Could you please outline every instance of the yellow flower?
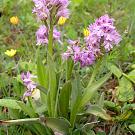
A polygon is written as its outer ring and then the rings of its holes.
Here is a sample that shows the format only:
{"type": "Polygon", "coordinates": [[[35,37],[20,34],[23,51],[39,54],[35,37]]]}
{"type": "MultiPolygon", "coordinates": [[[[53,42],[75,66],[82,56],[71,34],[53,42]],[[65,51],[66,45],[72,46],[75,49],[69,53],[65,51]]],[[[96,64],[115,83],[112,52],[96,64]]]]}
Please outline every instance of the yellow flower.
{"type": "Polygon", "coordinates": [[[60,17],[58,21],[58,25],[64,25],[67,19],[68,18],[62,17],[60,17]]]}
{"type": "Polygon", "coordinates": [[[16,50],[12,49],[11,50],[7,50],[5,53],[7,56],[12,57],[16,54],[16,50]]]}
{"type": "Polygon", "coordinates": [[[17,16],[14,16],[10,18],[10,23],[15,24],[13,25],[17,25],[19,22],[19,20],[17,16]]]}
{"type": "Polygon", "coordinates": [[[84,36],[86,37],[90,35],[90,31],[88,29],[84,29],[83,32],[84,36]]]}

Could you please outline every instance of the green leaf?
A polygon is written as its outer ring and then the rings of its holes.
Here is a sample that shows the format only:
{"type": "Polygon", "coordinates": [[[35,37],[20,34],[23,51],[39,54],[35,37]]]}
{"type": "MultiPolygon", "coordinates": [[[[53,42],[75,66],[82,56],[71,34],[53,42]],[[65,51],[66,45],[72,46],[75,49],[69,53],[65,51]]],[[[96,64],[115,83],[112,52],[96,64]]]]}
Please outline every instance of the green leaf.
{"type": "Polygon", "coordinates": [[[2,106],[7,107],[13,109],[20,109],[22,108],[18,105],[17,101],[18,103],[19,101],[11,99],[0,99],[0,106],[4,107],[2,106]]]}
{"type": "Polygon", "coordinates": [[[104,93],[102,93],[98,101],[98,105],[103,108],[104,104],[104,93]]]}
{"type": "Polygon", "coordinates": [[[19,114],[20,110],[21,109],[12,109],[8,108],[8,113],[11,119],[18,119],[20,116],[20,112],[19,114]]]}
{"type": "Polygon", "coordinates": [[[124,111],[121,115],[117,116],[116,115],[116,120],[119,121],[125,121],[134,113],[130,110],[128,110],[124,111]]]}
{"type": "Polygon", "coordinates": [[[131,71],[128,75],[128,79],[129,77],[135,84],[135,70],[131,71]]]}
{"type": "Polygon", "coordinates": [[[55,69],[55,65],[52,59],[52,58],[49,57],[48,60],[48,64],[49,78],[49,92],[48,96],[50,96],[47,98],[50,98],[50,101],[48,100],[49,101],[48,104],[49,102],[48,106],[51,106],[51,112],[52,116],[55,116],[57,112],[55,112],[55,107],[56,101],[57,89],[58,91],[57,86],[57,81],[59,81],[57,78],[55,69]]]}
{"type": "Polygon", "coordinates": [[[40,85],[37,85],[37,89],[38,89],[46,95],[47,93],[47,89],[40,85]]]}
{"type": "Polygon", "coordinates": [[[40,85],[45,89],[43,90],[44,89],[39,89],[42,91],[41,94],[41,101],[44,103],[48,102],[46,101],[47,99],[47,95],[46,97],[45,91],[47,94],[48,88],[48,71],[47,66],[46,68],[42,62],[42,60],[40,56],[38,56],[37,61],[37,74],[40,85]]]}
{"type": "Polygon", "coordinates": [[[0,76],[0,88],[5,88],[6,90],[6,86],[10,83],[10,80],[8,79],[10,79],[8,75],[5,73],[1,73],[0,76]]]}
{"type": "Polygon", "coordinates": [[[62,119],[54,118],[46,118],[46,124],[47,126],[55,131],[65,134],[68,134],[70,126],[71,126],[69,122],[65,119],[60,118],[62,119]]]}
{"type": "Polygon", "coordinates": [[[115,108],[116,106],[117,105],[113,102],[105,100],[104,103],[105,106],[111,108],[115,108]]]}
{"type": "Polygon", "coordinates": [[[94,131],[93,130],[89,130],[89,132],[85,132],[86,134],[87,135],[96,135],[94,131]]]}
{"type": "Polygon", "coordinates": [[[132,84],[127,78],[123,76],[119,81],[119,86],[116,92],[116,93],[118,100],[123,102],[128,101],[133,101],[134,97],[134,93],[135,95],[134,90],[132,84]]]}
{"type": "Polygon", "coordinates": [[[28,115],[32,118],[37,116],[35,112],[34,112],[32,107],[31,109],[31,107],[27,105],[22,102],[17,102],[17,103],[22,110],[28,115]]]}
{"type": "Polygon", "coordinates": [[[72,59],[68,59],[66,62],[66,79],[67,81],[70,80],[71,77],[74,64],[72,59]]]}
{"type": "Polygon", "coordinates": [[[103,77],[98,80],[98,81],[94,83],[90,86],[85,89],[83,96],[80,103],[80,107],[85,107],[83,106],[87,104],[90,99],[91,101],[91,99],[94,95],[97,90],[110,78],[111,74],[112,73],[109,73],[107,74],[103,77]]]}
{"type": "Polygon", "coordinates": [[[37,62],[37,72],[38,78],[40,85],[46,88],[48,88],[48,80],[47,67],[43,66],[45,65],[43,64],[41,59],[39,55],[37,62]]]}
{"type": "Polygon", "coordinates": [[[36,113],[38,113],[40,115],[44,113],[46,110],[47,112],[47,106],[43,105],[39,106],[36,108],[36,113]]]}
{"type": "Polygon", "coordinates": [[[49,116],[52,116],[51,105],[50,92],[51,91],[48,91],[47,98],[47,108],[49,116]]]}
{"type": "Polygon", "coordinates": [[[63,117],[67,118],[68,116],[69,109],[69,105],[71,93],[72,86],[70,81],[66,83],[63,87],[60,93],[59,102],[60,109],[60,113],[63,117]]]}
{"type": "Polygon", "coordinates": [[[31,71],[35,73],[37,69],[36,64],[31,62],[24,62],[20,61],[19,63],[21,70],[27,71],[31,71]]]}
{"type": "Polygon", "coordinates": [[[135,110],[135,103],[131,103],[133,104],[126,104],[123,106],[123,110],[135,110]]]}
{"type": "Polygon", "coordinates": [[[109,116],[104,109],[97,105],[91,105],[88,110],[87,109],[85,113],[88,114],[92,114],[101,118],[105,120],[111,120],[110,114],[109,116]]]}
{"type": "Polygon", "coordinates": [[[73,131],[72,135],[81,135],[81,131],[79,129],[75,129],[77,130],[73,131]]]}
{"type": "Polygon", "coordinates": [[[51,106],[51,110],[53,115],[55,115],[55,107],[56,99],[57,90],[57,86],[56,82],[57,84],[56,75],[55,71],[51,70],[49,72],[49,88],[50,94],[51,106]]]}
{"type": "Polygon", "coordinates": [[[107,68],[118,78],[120,78],[122,76],[122,72],[118,67],[111,63],[107,63],[107,68]]]}
{"type": "Polygon", "coordinates": [[[129,128],[134,132],[135,132],[135,124],[131,124],[130,126],[129,124],[129,128]]]}
{"type": "Polygon", "coordinates": [[[72,86],[71,101],[71,111],[70,118],[70,122],[72,126],[73,127],[74,127],[75,119],[76,119],[76,115],[79,109],[79,105],[82,97],[82,85],[81,84],[79,75],[76,75],[76,77],[74,81],[72,82],[72,86]]]}
{"type": "Polygon", "coordinates": [[[104,105],[107,109],[119,112],[121,110],[121,106],[120,106],[115,103],[114,102],[105,100],[104,103],[104,105]]]}
{"type": "Polygon", "coordinates": [[[103,131],[98,131],[96,135],[105,135],[107,134],[103,131]]]}

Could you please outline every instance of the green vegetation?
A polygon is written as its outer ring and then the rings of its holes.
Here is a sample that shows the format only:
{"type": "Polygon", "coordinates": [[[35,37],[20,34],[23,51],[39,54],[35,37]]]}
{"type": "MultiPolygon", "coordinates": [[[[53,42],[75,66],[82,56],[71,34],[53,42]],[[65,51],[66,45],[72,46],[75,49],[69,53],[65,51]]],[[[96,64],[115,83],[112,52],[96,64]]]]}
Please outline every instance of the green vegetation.
{"type": "MultiPolygon", "coordinates": [[[[72,0],[69,7],[70,11],[70,15],[66,22],[63,26],[58,26],[57,28],[61,33],[61,40],[62,44],[58,42],[53,49],[54,53],[52,53],[50,47],[48,52],[47,46],[36,46],[36,31],[42,23],[41,21],[37,21],[36,16],[32,12],[34,5],[31,0],[0,0],[0,72],[0,135],[57,135],[56,132],[61,133],[64,135],[131,135],[135,134],[135,24],[135,0],[72,0]],[[65,52],[68,46],[67,39],[77,40],[79,37],[80,43],[84,44],[83,37],[84,39],[83,29],[86,28],[98,18],[106,14],[115,19],[115,25],[122,38],[120,44],[107,54],[97,59],[97,60],[93,65],[81,68],[79,64],[76,64],[70,59],[63,61],[60,55],[65,52]],[[38,77],[32,80],[38,84],[35,90],[28,98],[23,96],[27,89],[22,80],[21,79],[21,73],[29,71],[38,77]],[[17,25],[12,24],[10,18],[14,16],[17,16],[19,20],[17,25]],[[11,53],[13,56],[4,53],[11,49],[17,50],[11,53]],[[40,97],[34,96],[34,92],[39,93],[40,90],[40,97]]],[[[50,35],[49,44],[51,45],[52,38],[50,35]]],[[[13,20],[13,22],[18,20],[13,20]]]]}

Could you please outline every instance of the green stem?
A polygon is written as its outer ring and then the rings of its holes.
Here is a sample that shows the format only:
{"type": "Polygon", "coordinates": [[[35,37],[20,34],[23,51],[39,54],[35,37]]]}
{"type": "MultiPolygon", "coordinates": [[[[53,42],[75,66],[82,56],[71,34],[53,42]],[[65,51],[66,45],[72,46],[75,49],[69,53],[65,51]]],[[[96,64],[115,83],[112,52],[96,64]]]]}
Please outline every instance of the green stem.
{"type": "Polygon", "coordinates": [[[121,74],[128,79],[130,81],[134,83],[135,83],[135,81],[134,80],[124,73],[121,74]]]}
{"type": "Polygon", "coordinates": [[[36,123],[40,123],[40,118],[29,118],[27,119],[20,119],[14,120],[2,121],[1,119],[0,124],[0,125],[4,125],[2,126],[7,125],[19,124],[28,123],[34,123],[32,122],[36,123]]]}
{"type": "Polygon", "coordinates": [[[52,56],[53,54],[53,25],[51,23],[50,25],[49,38],[48,49],[49,55],[52,56]]]}
{"type": "Polygon", "coordinates": [[[89,82],[87,87],[89,87],[95,79],[96,76],[100,69],[101,63],[102,63],[102,59],[100,59],[96,64],[94,68],[94,70],[92,74],[89,82]]]}
{"type": "Polygon", "coordinates": [[[72,73],[73,68],[74,64],[72,60],[73,59],[68,59],[66,62],[66,82],[71,79],[72,73]]]}
{"type": "MultiPolygon", "coordinates": [[[[53,24],[52,19],[50,21],[49,39],[48,47],[47,58],[47,63],[49,65],[47,65],[49,69],[50,63],[52,63],[53,49],[53,24]]],[[[52,110],[51,112],[52,105],[51,104],[52,100],[51,102],[50,90],[47,95],[47,99],[48,109],[49,116],[52,116],[52,110]]],[[[49,78],[49,86],[50,85],[53,85],[51,84],[50,84],[51,82],[49,78]]],[[[50,79],[50,74],[49,72],[49,77],[50,79]]],[[[53,17],[50,16],[50,18],[51,18],[53,17]]]]}

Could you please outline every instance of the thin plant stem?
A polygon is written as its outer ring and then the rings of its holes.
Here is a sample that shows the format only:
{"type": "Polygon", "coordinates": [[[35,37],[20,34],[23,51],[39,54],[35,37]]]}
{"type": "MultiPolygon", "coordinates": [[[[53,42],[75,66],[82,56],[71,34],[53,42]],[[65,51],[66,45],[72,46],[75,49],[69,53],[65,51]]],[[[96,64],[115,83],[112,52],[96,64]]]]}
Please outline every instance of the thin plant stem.
{"type": "Polygon", "coordinates": [[[0,125],[6,126],[9,125],[17,124],[30,123],[39,123],[40,122],[40,118],[30,118],[28,119],[22,119],[12,120],[4,121],[0,121],[0,125]]]}
{"type": "Polygon", "coordinates": [[[102,61],[101,58],[96,64],[94,68],[94,70],[91,77],[87,87],[89,87],[93,82],[94,81],[97,74],[99,72],[102,61]]]}
{"type": "Polygon", "coordinates": [[[50,24],[49,38],[48,48],[48,52],[51,57],[53,54],[53,24],[50,24]]]}

